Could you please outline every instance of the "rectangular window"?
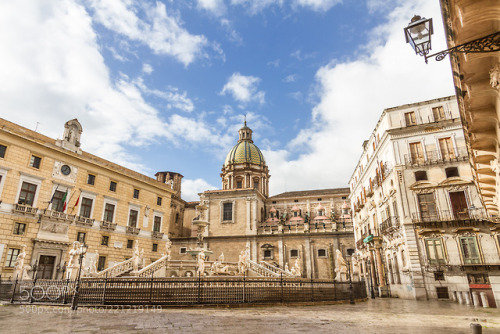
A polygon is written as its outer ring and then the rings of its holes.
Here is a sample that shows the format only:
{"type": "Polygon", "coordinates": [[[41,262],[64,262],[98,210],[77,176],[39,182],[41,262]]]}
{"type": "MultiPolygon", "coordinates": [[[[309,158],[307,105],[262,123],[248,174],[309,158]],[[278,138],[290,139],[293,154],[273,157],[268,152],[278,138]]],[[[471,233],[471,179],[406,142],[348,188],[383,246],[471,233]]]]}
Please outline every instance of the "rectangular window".
{"type": "Polygon", "coordinates": [[[86,233],[84,232],[78,232],[77,235],[77,241],[81,242],[79,243],[84,243],[85,241],[86,233]]]}
{"type": "Polygon", "coordinates": [[[130,210],[129,215],[129,225],[127,226],[136,227],[137,227],[138,211],[136,210],[130,210]]]}
{"type": "Polygon", "coordinates": [[[92,185],[96,184],[95,183],[95,175],[89,174],[88,175],[87,180],[87,184],[92,185]]]}
{"type": "MultiPolygon", "coordinates": [[[[436,287],[437,298],[440,299],[449,299],[449,294],[448,287],[436,287]]],[[[444,281],[444,277],[443,275],[443,279],[444,281]]]]}
{"type": "Polygon", "coordinates": [[[241,180],[237,180],[237,184],[236,188],[239,189],[243,188],[242,187],[242,181],[241,180]]]}
{"type": "Polygon", "coordinates": [[[326,257],[327,255],[326,249],[318,249],[318,257],[326,257]]]}
{"type": "Polygon", "coordinates": [[[413,164],[418,163],[423,163],[424,161],[424,157],[423,148],[421,142],[417,142],[415,143],[410,143],[410,151],[411,161],[413,164]]]}
{"type": "Polygon", "coordinates": [[[420,215],[421,219],[425,221],[436,220],[437,218],[437,214],[435,202],[433,193],[429,193],[425,194],[418,194],[418,199],[420,211],[420,215]]]}
{"type": "Polygon", "coordinates": [[[0,145],[0,158],[4,158],[5,156],[6,151],[7,147],[4,145],[0,145]]]}
{"type": "Polygon", "coordinates": [[[82,199],[80,209],[80,215],[81,217],[90,218],[91,216],[92,207],[93,203],[93,200],[89,198],[82,197],[82,199]]]}
{"type": "Polygon", "coordinates": [[[65,197],[66,192],[56,190],[53,195],[52,200],[52,210],[59,212],[63,212],[64,204],[63,198],[65,197]]]}
{"type": "Polygon", "coordinates": [[[133,247],[133,240],[129,240],[131,239],[127,240],[127,248],[132,249],[133,247]]]}
{"type": "Polygon", "coordinates": [[[293,258],[297,258],[299,255],[299,251],[297,249],[294,249],[290,250],[290,257],[293,258]]]}
{"type": "Polygon", "coordinates": [[[106,257],[104,256],[99,256],[98,263],[97,271],[103,271],[105,269],[106,257]]]}
{"type": "Polygon", "coordinates": [[[20,252],[20,249],[10,248],[8,251],[6,260],[5,267],[14,267],[15,263],[20,252]]]}
{"type": "Polygon", "coordinates": [[[223,206],[223,220],[226,221],[231,221],[232,219],[232,208],[233,204],[231,203],[224,203],[223,206]]]}
{"type": "Polygon", "coordinates": [[[425,243],[427,255],[428,260],[430,265],[435,265],[444,264],[446,263],[443,246],[441,238],[427,238],[426,240],[425,238],[425,243]]]}
{"type": "Polygon", "coordinates": [[[14,227],[13,234],[18,235],[24,235],[26,227],[26,224],[24,223],[18,223],[17,221],[14,225],[14,227]]]}
{"type": "Polygon", "coordinates": [[[412,126],[417,124],[416,121],[415,113],[413,112],[408,112],[404,114],[405,118],[405,122],[406,126],[412,126]]]}
{"type": "Polygon", "coordinates": [[[109,190],[113,192],[116,192],[117,184],[116,182],[112,181],[111,180],[109,190]]]}
{"type": "Polygon", "coordinates": [[[272,257],[272,250],[268,249],[267,249],[265,250],[264,251],[264,259],[271,259],[272,257]]]}
{"type": "Polygon", "coordinates": [[[41,158],[33,155],[31,157],[29,166],[34,168],[39,169],[41,164],[41,158]]]}
{"type": "Polygon", "coordinates": [[[434,277],[435,281],[444,281],[445,279],[444,272],[442,271],[438,271],[434,272],[434,277]]]}
{"type": "Polygon", "coordinates": [[[153,227],[153,231],[158,232],[162,231],[161,230],[161,217],[157,216],[155,216],[154,219],[153,227]]]}
{"type": "Polygon", "coordinates": [[[157,205],[160,206],[162,205],[162,197],[157,197],[157,205]]]}
{"type": "Polygon", "coordinates": [[[114,211],[115,209],[115,205],[108,203],[106,203],[105,207],[104,216],[103,220],[109,222],[113,222],[114,211]]]}
{"type": "Polygon", "coordinates": [[[419,181],[428,180],[427,172],[425,171],[417,171],[414,173],[415,177],[415,181],[419,181]]]}
{"type": "Polygon", "coordinates": [[[444,108],[441,106],[437,107],[432,108],[433,118],[434,116],[434,121],[438,121],[445,120],[445,117],[444,108]]]}
{"type": "Polygon", "coordinates": [[[101,243],[101,245],[106,246],[108,246],[109,240],[109,236],[102,236],[101,243]]]}
{"type": "Polygon", "coordinates": [[[134,189],[133,194],[133,198],[138,199],[139,197],[139,191],[138,189],[134,189]]]}
{"type": "Polygon", "coordinates": [[[153,244],[152,246],[152,250],[153,252],[157,252],[158,250],[158,244],[153,244]]]}
{"type": "Polygon", "coordinates": [[[464,262],[464,264],[480,264],[481,262],[479,251],[477,245],[476,237],[461,237],[460,240],[460,244],[464,262]]]}
{"type": "Polygon", "coordinates": [[[451,137],[447,137],[445,138],[441,138],[437,141],[439,141],[439,146],[442,158],[442,159],[447,160],[449,160],[455,158],[455,154],[453,145],[451,137]]]}
{"type": "Polygon", "coordinates": [[[22,183],[21,191],[19,197],[18,203],[20,204],[24,204],[28,205],[33,206],[33,204],[37,188],[37,185],[26,182],[22,183]]]}
{"type": "Polygon", "coordinates": [[[445,168],[446,179],[447,178],[454,177],[458,177],[459,175],[458,168],[456,167],[448,167],[450,168],[445,168]]]}
{"type": "Polygon", "coordinates": [[[179,250],[180,254],[186,254],[187,252],[187,247],[180,247],[180,252],[179,250]]]}

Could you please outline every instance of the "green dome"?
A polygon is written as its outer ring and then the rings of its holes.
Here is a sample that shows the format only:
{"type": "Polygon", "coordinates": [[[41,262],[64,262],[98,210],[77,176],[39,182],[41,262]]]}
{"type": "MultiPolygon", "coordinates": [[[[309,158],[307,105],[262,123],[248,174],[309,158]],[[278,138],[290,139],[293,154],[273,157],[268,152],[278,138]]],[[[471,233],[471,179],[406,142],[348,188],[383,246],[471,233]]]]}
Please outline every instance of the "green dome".
{"type": "Polygon", "coordinates": [[[230,151],[227,156],[225,160],[224,166],[234,163],[234,164],[245,163],[257,164],[261,165],[265,164],[264,157],[259,148],[250,141],[246,140],[242,140],[235,145],[230,151]]]}

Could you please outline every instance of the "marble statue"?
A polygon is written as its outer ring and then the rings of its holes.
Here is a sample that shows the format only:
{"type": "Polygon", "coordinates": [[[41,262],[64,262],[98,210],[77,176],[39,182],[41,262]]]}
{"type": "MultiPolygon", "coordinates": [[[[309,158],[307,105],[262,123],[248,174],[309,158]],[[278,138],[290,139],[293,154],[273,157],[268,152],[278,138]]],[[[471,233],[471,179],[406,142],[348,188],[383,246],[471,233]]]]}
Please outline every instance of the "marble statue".
{"type": "Polygon", "coordinates": [[[214,274],[229,274],[229,266],[227,265],[223,265],[224,260],[224,256],[222,252],[221,254],[218,259],[219,260],[214,261],[211,267],[211,272],[214,274]]]}
{"type": "Polygon", "coordinates": [[[300,258],[297,258],[295,262],[294,267],[292,269],[292,274],[297,277],[298,277],[302,276],[301,269],[299,261],[300,258]]]}
{"type": "Polygon", "coordinates": [[[23,279],[23,275],[24,263],[26,255],[26,244],[25,246],[23,243],[21,252],[18,255],[15,263],[13,277],[15,279],[23,279]]]}
{"type": "Polygon", "coordinates": [[[94,257],[90,258],[89,263],[89,272],[90,274],[94,274],[97,273],[97,263],[99,256],[99,254],[97,250],[95,251],[94,257]]]}
{"type": "Polygon", "coordinates": [[[342,281],[344,277],[344,281],[347,273],[347,265],[345,260],[342,255],[341,251],[337,249],[336,252],[336,265],[335,272],[337,273],[336,276],[335,280],[342,281]]]}
{"type": "Polygon", "coordinates": [[[353,256],[352,259],[352,273],[353,275],[358,274],[359,276],[360,270],[359,263],[357,257],[353,256]]]}
{"type": "Polygon", "coordinates": [[[247,260],[248,260],[247,252],[246,250],[242,250],[239,256],[238,266],[238,270],[239,274],[245,274],[248,268],[247,260]]]}
{"type": "Polygon", "coordinates": [[[133,272],[137,272],[139,269],[139,267],[141,259],[140,255],[139,244],[138,240],[135,240],[134,245],[133,256],[132,258],[133,272]]]}
{"type": "Polygon", "coordinates": [[[22,278],[20,279],[25,280],[30,280],[31,278],[27,272],[32,270],[32,267],[30,265],[26,265],[23,267],[22,278]]]}
{"type": "Polygon", "coordinates": [[[496,64],[489,72],[490,76],[490,83],[493,88],[500,89],[500,64],[496,64]]]}
{"type": "Polygon", "coordinates": [[[167,240],[165,246],[165,254],[163,254],[167,256],[167,259],[170,259],[171,249],[172,244],[171,240],[170,240],[167,235],[167,240]]]}
{"type": "Polygon", "coordinates": [[[284,268],[285,272],[290,273],[291,273],[289,269],[288,263],[285,264],[285,270],[284,268]]]}
{"type": "Polygon", "coordinates": [[[202,250],[198,253],[197,258],[197,272],[199,276],[204,276],[205,270],[205,254],[204,250],[202,250]]]}
{"type": "Polygon", "coordinates": [[[74,241],[72,245],[72,249],[70,249],[69,253],[69,257],[67,269],[66,274],[66,279],[76,279],[76,270],[78,267],[79,256],[81,252],[80,247],[80,242],[78,241],[74,241]]]}

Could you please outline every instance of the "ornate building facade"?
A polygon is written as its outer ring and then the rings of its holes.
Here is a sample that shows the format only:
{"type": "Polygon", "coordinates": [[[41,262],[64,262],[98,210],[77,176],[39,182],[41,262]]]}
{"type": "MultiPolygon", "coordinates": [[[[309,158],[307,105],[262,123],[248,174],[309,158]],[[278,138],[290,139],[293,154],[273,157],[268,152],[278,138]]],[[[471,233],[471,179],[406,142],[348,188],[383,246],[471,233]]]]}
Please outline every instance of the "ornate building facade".
{"type": "MultiPolygon", "coordinates": [[[[300,268],[300,277],[319,278],[335,279],[336,249],[345,255],[348,248],[354,248],[349,208],[346,202],[349,192],[348,188],[289,192],[269,197],[269,171],[263,155],[252,139],[252,131],[246,124],[239,130],[239,141],[229,152],[224,162],[221,175],[223,189],[206,191],[200,194],[200,202],[189,204],[185,210],[185,235],[181,238],[172,238],[173,260],[186,261],[192,259],[189,250],[195,247],[196,241],[194,237],[197,233],[196,226],[199,221],[200,212],[195,210],[207,210],[203,220],[205,226],[203,238],[204,247],[213,253],[209,256],[212,260],[223,254],[226,261],[236,263],[242,250],[249,249],[250,272],[256,273],[270,267],[278,275],[280,270],[291,268],[297,263],[300,268]],[[193,230],[186,229],[190,224],[193,230]]],[[[172,270],[169,275],[178,276],[195,274],[187,270],[172,270]]]]}
{"type": "Polygon", "coordinates": [[[136,240],[144,251],[144,260],[148,263],[160,257],[158,244],[164,245],[169,230],[181,230],[184,202],[180,198],[180,174],[165,172],[157,173],[158,181],[83,151],[80,146],[82,127],[75,118],[65,124],[63,139],[55,140],[0,118],[0,273],[4,279],[12,277],[18,254],[23,253],[25,265],[29,265],[24,274],[33,277],[49,279],[62,278],[68,262],[68,252],[74,240],[88,244],[88,259],[93,257],[98,271],[131,257],[133,251],[132,246],[136,240]]]}
{"type": "Polygon", "coordinates": [[[438,298],[451,299],[469,304],[494,306],[500,302],[500,232],[484,208],[473,179],[456,98],[447,97],[384,110],[369,140],[364,143],[364,151],[350,180],[351,191],[350,200],[353,213],[354,229],[358,256],[361,261],[361,273],[375,293],[384,296],[421,299],[438,298]]]}

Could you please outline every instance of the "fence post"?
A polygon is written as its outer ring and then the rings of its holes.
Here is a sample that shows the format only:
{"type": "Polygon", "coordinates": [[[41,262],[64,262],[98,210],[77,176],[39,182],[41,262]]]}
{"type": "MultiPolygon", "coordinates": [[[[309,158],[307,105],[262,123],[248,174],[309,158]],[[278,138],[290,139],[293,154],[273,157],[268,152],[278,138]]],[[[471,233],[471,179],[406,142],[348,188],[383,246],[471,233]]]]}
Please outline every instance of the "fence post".
{"type": "Polygon", "coordinates": [[[311,301],[314,302],[314,282],[312,277],[311,280],[311,301]]]}
{"type": "Polygon", "coordinates": [[[336,286],[335,278],[333,279],[334,293],[334,301],[338,300],[337,299],[337,284],[336,286]]]}
{"type": "Polygon", "coordinates": [[[150,288],[149,303],[151,306],[152,302],[152,297],[153,287],[154,271],[153,271],[151,275],[150,288]]]}
{"type": "Polygon", "coordinates": [[[68,293],[69,279],[70,278],[66,279],[66,285],[64,291],[63,300],[63,304],[66,304],[67,303],[67,299],[66,298],[68,293]]]}
{"type": "Polygon", "coordinates": [[[281,302],[283,305],[284,299],[284,293],[283,278],[283,274],[281,271],[280,277],[281,293],[281,302]]]}
{"type": "Polygon", "coordinates": [[[16,278],[15,280],[13,292],[12,291],[11,303],[14,303],[15,295],[15,293],[17,285],[18,279],[17,280],[17,276],[16,274],[16,278]]]}
{"type": "Polygon", "coordinates": [[[200,305],[201,301],[201,275],[202,274],[198,273],[198,302],[200,305]]]}
{"type": "Polygon", "coordinates": [[[37,278],[35,275],[35,279],[34,279],[32,288],[30,292],[30,303],[33,303],[33,290],[36,285],[37,278]]]}
{"type": "Polygon", "coordinates": [[[107,276],[107,271],[106,274],[104,284],[103,291],[102,302],[100,302],[104,305],[105,305],[106,293],[108,279],[107,276]]]}
{"type": "Polygon", "coordinates": [[[245,285],[246,281],[246,276],[244,271],[243,282],[243,303],[245,303],[245,293],[246,283],[245,285]]]}

